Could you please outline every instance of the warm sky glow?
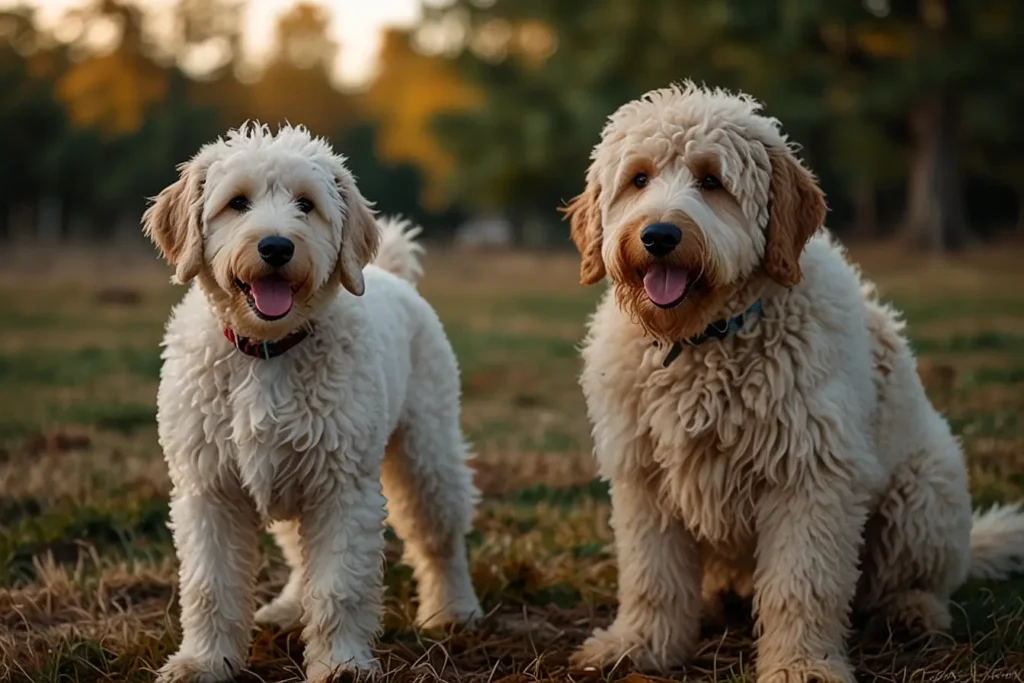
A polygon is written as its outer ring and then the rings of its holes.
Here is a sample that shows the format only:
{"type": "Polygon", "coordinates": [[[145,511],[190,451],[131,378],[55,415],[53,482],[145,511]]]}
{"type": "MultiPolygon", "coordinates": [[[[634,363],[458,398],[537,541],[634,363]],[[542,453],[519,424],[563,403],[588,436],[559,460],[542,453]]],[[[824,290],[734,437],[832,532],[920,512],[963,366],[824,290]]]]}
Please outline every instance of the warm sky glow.
{"type": "MultiPolygon", "coordinates": [[[[372,76],[382,28],[392,25],[410,25],[420,16],[420,0],[309,0],[315,4],[329,7],[333,16],[331,29],[333,37],[340,45],[336,76],[343,83],[354,85],[363,83],[372,76]]],[[[258,60],[264,55],[271,40],[277,17],[291,6],[296,4],[296,0],[249,0],[246,11],[245,46],[248,55],[258,60]]],[[[23,0],[27,4],[40,8],[39,20],[45,27],[53,26],[65,9],[85,4],[84,0],[23,0]]],[[[169,4],[170,0],[136,0],[137,4],[160,6],[169,4]]],[[[0,0],[0,6],[6,7],[21,4],[18,0],[0,0]]]]}

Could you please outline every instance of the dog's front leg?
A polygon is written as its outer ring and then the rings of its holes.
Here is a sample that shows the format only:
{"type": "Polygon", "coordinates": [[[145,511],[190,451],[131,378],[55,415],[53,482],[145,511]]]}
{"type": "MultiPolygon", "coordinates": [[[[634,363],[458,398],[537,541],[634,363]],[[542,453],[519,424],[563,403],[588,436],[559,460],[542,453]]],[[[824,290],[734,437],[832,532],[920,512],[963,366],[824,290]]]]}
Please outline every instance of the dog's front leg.
{"type": "Polygon", "coordinates": [[[828,481],[828,477],[808,477],[801,486],[780,488],[768,492],[759,505],[757,516],[757,557],[754,606],[759,634],[757,668],[759,683],[853,683],[855,679],[847,658],[845,640],[849,626],[849,614],[859,575],[858,563],[862,532],[867,516],[866,501],[855,493],[850,481],[828,481]]]}
{"type": "Polygon", "coordinates": [[[315,497],[305,503],[300,525],[306,576],[303,611],[307,674],[310,683],[319,683],[342,671],[376,674],[379,667],[372,653],[372,646],[381,624],[385,505],[379,472],[352,477],[336,475],[333,480],[317,486],[315,497]]]}
{"type": "Polygon", "coordinates": [[[202,490],[177,489],[171,494],[170,519],[179,563],[182,642],[179,649],[160,670],[157,679],[158,683],[213,683],[230,680],[241,671],[247,659],[254,603],[254,584],[258,561],[257,539],[259,526],[258,514],[238,485],[230,484],[230,491],[222,488],[202,490]]]}
{"type": "Polygon", "coordinates": [[[701,562],[697,541],[679,519],[664,514],[655,503],[655,492],[640,478],[614,479],[611,486],[612,518],[619,574],[618,589],[619,606],[615,622],[607,629],[598,629],[572,657],[572,665],[579,667],[610,667],[628,658],[641,668],[649,670],[663,670],[682,663],[691,656],[699,635],[701,603],[701,562]]]}

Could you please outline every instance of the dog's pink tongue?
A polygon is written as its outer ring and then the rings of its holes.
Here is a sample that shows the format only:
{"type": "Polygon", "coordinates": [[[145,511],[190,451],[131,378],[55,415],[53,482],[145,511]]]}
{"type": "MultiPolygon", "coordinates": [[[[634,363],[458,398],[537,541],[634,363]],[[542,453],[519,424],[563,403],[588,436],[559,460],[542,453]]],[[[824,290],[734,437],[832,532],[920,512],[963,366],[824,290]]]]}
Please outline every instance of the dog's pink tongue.
{"type": "Polygon", "coordinates": [[[282,316],[290,310],[293,300],[290,283],[286,279],[276,276],[268,276],[257,279],[251,283],[251,291],[256,308],[265,315],[271,317],[282,316]]]}
{"type": "Polygon", "coordinates": [[[645,290],[649,298],[656,304],[666,306],[680,299],[686,291],[688,280],[688,274],[686,270],[667,266],[660,264],[655,264],[646,273],[643,280],[645,290]]]}

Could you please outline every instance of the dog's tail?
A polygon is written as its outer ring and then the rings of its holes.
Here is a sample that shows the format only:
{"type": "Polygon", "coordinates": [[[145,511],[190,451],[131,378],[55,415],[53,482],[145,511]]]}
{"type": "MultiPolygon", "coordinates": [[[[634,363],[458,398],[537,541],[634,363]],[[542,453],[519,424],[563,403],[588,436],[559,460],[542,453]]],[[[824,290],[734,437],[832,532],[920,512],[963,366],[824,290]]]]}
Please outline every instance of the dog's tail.
{"type": "Polygon", "coordinates": [[[975,512],[970,539],[970,577],[978,579],[1001,580],[1009,577],[1014,574],[1024,572],[1024,511],[1019,503],[1010,505],[995,505],[986,511],[975,512]]]}
{"type": "Polygon", "coordinates": [[[421,227],[403,218],[389,216],[378,218],[378,225],[381,232],[381,242],[373,264],[415,285],[422,275],[423,269],[420,259],[425,248],[414,239],[423,231],[421,227]]]}

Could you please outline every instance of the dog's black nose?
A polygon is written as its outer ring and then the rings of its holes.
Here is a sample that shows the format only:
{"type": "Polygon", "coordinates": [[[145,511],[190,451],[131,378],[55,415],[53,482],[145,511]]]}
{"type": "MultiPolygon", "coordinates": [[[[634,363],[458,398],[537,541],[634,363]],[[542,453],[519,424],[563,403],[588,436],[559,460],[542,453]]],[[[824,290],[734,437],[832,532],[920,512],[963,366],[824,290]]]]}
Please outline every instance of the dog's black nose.
{"type": "Polygon", "coordinates": [[[641,232],[641,241],[648,252],[656,257],[662,257],[670,253],[680,243],[682,235],[681,229],[670,223],[655,223],[644,228],[641,232]]]}
{"type": "Polygon", "coordinates": [[[260,240],[257,246],[257,250],[264,262],[273,267],[280,267],[288,263],[291,259],[294,253],[294,245],[291,240],[278,236],[269,236],[260,240]]]}

